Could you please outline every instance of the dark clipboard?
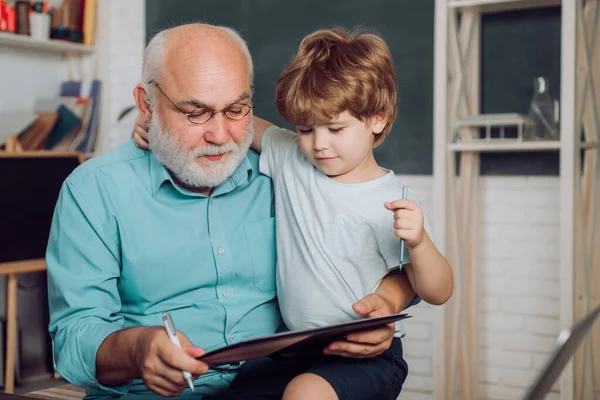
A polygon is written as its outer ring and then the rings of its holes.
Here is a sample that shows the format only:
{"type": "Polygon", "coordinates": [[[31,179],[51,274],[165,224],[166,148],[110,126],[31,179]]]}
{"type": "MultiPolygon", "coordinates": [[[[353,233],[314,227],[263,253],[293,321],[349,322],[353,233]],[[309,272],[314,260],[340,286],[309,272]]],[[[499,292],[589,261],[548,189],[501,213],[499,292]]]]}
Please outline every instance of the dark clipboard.
{"type": "Polygon", "coordinates": [[[336,325],[318,328],[296,331],[288,331],[260,337],[237,343],[211,351],[196,359],[208,364],[210,368],[230,364],[237,364],[242,361],[255,359],[270,356],[283,350],[289,350],[306,345],[315,346],[320,345],[324,346],[333,341],[341,339],[349,333],[360,330],[367,330],[411,317],[406,314],[400,313],[381,317],[367,318],[336,325]]]}

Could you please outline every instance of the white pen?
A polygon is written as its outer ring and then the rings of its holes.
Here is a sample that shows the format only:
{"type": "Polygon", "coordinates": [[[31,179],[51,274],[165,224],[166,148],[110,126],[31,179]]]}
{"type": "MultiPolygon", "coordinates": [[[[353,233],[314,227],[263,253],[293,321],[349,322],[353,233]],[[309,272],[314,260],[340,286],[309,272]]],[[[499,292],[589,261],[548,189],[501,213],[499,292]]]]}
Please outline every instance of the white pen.
{"type": "MultiPolygon", "coordinates": [[[[168,336],[172,343],[181,348],[181,345],[177,337],[175,327],[172,318],[168,312],[163,312],[162,317],[168,336]]],[[[194,386],[192,381],[192,377],[190,372],[183,370],[182,373],[192,392],[194,391],[194,386]]]]}
{"type": "MultiPolygon", "coordinates": [[[[404,265],[403,264],[405,249],[405,244],[404,239],[401,239],[400,242],[400,266],[404,265]]],[[[408,188],[406,185],[403,187],[402,194],[402,199],[407,199],[408,193],[408,188]]]]}

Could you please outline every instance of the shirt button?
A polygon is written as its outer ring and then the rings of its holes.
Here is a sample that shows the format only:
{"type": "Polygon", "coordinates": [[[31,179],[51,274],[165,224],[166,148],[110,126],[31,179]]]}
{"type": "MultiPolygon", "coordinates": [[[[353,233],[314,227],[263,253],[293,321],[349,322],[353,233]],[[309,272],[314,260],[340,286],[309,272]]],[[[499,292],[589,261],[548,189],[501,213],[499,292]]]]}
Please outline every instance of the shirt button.
{"type": "Polygon", "coordinates": [[[211,197],[209,201],[211,203],[213,203],[214,200],[215,199],[211,197]]]}
{"type": "Polygon", "coordinates": [[[217,251],[219,255],[223,255],[224,253],[225,252],[223,248],[219,248],[217,251]]]}
{"type": "Polygon", "coordinates": [[[227,338],[230,340],[234,339],[233,338],[233,336],[231,332],[230,331],[227,335],[227,338]]]}
{"type": "Polygon", "coordinates": [[[226,291],[225,291],[222,293],[223,297],[227,298],[229,297],[229,293],[226,291]]]}

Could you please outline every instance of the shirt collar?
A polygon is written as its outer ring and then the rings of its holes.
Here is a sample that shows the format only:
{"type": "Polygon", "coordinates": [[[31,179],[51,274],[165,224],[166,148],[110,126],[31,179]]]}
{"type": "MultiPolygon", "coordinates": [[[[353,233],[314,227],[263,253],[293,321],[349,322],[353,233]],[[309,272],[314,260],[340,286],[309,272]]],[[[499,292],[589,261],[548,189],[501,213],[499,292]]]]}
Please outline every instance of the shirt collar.
{"type": "MultiPolygon", "coordinates": [[[[240,186],[250,181],[254,173],[254,169],[247,155],[238,167],[230,177],[223,183],[216,188],[215,189],[214,194],[226,193],[234,189],[235,187],[240,186]]],[[[152,192],[155,196],[165,182],[169,181],[174,188],[180,189],[184,192],[190,192],[185,189],[178,187],[174,181],[166,167],[154,157],[154,155],[150,152],[150,168],[152,192]]]]}

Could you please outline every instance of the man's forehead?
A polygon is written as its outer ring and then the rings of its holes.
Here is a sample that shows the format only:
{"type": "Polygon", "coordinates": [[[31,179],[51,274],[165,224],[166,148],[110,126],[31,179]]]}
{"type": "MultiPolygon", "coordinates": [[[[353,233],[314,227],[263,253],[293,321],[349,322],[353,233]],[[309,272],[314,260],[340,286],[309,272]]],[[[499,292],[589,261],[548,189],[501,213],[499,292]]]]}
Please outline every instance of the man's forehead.
{"type": "Polygon", "coordinates": [[[180,104],[186,104],[194,107],[218,109],[223,108],[235,103],[244,102],[248,102],[252,96],[252,88],[248,85],[247,87],[242,89],[220,90],[194,90],[187,90],[184,94],[180,95],[180,104]]]}
{"type": "Polygon", "coordinates": [[[197,95],[184,100],[188,104],[196,107],[217,109],[226,107],[232,104],[243,102],[248,102],[251,98],[252,95],[251,88],[228,96],[223,95],[215,96],[204,94],[197,95]]]}
{"type": "Polygon", "coordinates": [[[178,75],[182,75],[189,79],[196,77],[206,76],[209,77],[221,75],[238,76],[247,75],[250,69],[249,60],[245,53],[238,46],[232,45],[217,45],[213,42],[210,46],[200,46],[200,41],[196,40],[188,43],[170,43],[165,53],[164,63],[166,71],[171,74],[178,75]]]}
{"type": "Polygon", "coordinates": [[[167,85],[172,87],[172,92],[177,95],[177,101],[187,102],[194,101],[204,104],[207,107],[218,107],[234,103],[241,100],[251,97],[252,93],[251,85],[248,73],[243,74],[203,73],[198,72],[198,74],[188,73],[173,74],[170,78],[167,76],[167,85]]]}

